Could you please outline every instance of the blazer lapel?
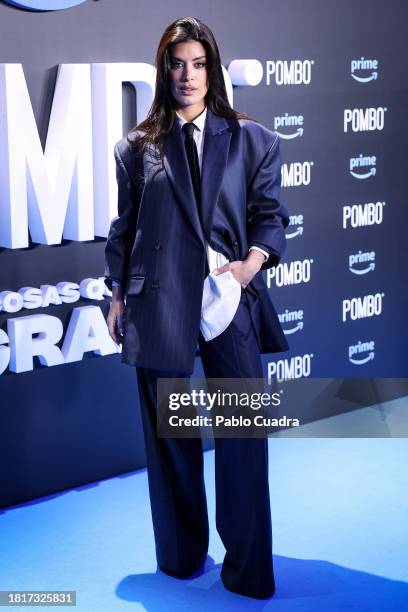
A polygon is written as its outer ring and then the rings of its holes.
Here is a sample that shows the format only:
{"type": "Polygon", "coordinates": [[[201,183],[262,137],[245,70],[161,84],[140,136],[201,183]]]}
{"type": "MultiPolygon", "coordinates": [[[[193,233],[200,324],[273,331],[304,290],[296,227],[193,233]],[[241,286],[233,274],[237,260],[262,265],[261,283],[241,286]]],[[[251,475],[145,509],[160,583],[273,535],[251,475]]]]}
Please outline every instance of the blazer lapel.
{"type": "Polygon", "coordinates": [[[213,114],[208,107],[205,124],[204,144],[201,174],[201,201],[204,229],[201,225],[195,201],[195,197],[181,130],[177,123],[164,139],[164,166],[175,193],[178,201],[184,210],[199,238],[205,245],[205,240],[210,241],[213,213],[220,194],[222,181],[227,162],[231,138],[228,120],[213,114]]]}
{"type": "Polygon", "coordinates": [[[185,149],[183,137],[180,127],[176,121],[175,126],[166,136],[164,140],[164,152],[163,161],[166,172],[176,195],[177,200],[181,206],[195,231],[204,244],[204,238],[195,200],[195,196],[191,177],[189,169],[187,155],[185,149]]]}
{"type": "Polygon", "coordinates": [[[202,208],[204,231],[208,241],[210,240],[214,210],[219,198],[223,176],[226,168],[231,139],[231,131],[227,120],[214,114],[207,107],[207,113],[205,125],[204,144],[201,174],[201,190],[202,208]]]}

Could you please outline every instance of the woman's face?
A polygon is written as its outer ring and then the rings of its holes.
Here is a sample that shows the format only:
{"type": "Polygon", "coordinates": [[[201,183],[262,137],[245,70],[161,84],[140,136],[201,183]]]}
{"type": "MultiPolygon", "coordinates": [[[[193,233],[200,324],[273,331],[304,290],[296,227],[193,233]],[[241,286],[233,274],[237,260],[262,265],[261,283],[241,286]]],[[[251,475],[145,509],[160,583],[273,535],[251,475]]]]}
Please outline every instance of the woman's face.
{"type": "Polygon", "coordinates": [[[206,59],[206,51],[204,46],[199,41],[189,40],[184,42],[176,44],[170,52],[171,62],[170,75],[171,87],[171,91],[179,107],[197,106],[197,110],[204,107],[204,97],[208,90],[206,59]]]}

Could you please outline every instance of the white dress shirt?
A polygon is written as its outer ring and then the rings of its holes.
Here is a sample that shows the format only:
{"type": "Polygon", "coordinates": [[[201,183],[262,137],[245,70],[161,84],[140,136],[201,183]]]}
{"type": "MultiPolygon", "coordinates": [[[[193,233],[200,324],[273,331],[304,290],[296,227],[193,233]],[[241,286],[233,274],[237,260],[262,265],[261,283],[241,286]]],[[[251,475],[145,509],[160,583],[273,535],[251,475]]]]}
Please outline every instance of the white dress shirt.
{"type": "MultiPolygon", "coordinates": [[[[221,334],[228,326],[236,313],[240,300],[242,287],[238,280],[237,281],[230,270],[218,275],[213,274],[212,270],[221,267],[229,261],[224,254],[214,250],[206,242],[207,259],[210,272],[204,281],[201,313],[200,330],[205,340],[209,341],[221,334]]],[[[201,172],[204,143],[204,131],[207,109],[206,107],[202,113],[191,122],[198,128],[194,130],[193,135],[197,148],[200,170],[201,172]]],[[[254,245],[249,248],[257,250],[263,253],[265,260],[269,257],[269,253],[254,245]]],[[[176,116],[181,127],[187,122],[177,111],[176,116]]],[[[112,285],[120,284],[112,280],[112,285]]]]}

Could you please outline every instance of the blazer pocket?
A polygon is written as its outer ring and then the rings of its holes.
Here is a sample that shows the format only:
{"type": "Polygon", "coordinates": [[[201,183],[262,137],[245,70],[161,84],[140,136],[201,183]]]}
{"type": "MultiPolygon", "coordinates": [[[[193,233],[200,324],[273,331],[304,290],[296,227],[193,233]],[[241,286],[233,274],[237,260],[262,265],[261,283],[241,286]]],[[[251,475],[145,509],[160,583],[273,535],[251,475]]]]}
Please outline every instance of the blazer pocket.
{"type": "Polygon", "coordinates": [[[128,277],[128,281],[126,294],[129,296],[139,295],[142,291],[145,280],[145,276],[137,275],[132,275],[128,277]]]}
{"type": "Polygon", "coordinates": [[[266,290],[268,289],[265,281],[263,277],[262,272],[260,269],[253,277],[251,281],[251,283],[256,289],[261,290],[266,290]]]}

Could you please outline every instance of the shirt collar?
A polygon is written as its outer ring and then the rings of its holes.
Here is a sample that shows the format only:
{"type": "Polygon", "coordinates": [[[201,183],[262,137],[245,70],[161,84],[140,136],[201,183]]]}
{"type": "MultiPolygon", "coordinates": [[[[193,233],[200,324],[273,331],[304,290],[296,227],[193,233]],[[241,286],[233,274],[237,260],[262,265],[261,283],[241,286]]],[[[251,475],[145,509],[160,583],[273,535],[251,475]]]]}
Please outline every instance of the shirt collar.
{"type": "MultiPolygon", "coordinates": [[[[205,107],[201,114],[192,121],[192,122],[201,132],[204,128],[206,118],[207,108],[207,107],[205,107]]],[[[187,122],[176,110],[176,115],[178,119],[181,128],[187,122]]]]}

